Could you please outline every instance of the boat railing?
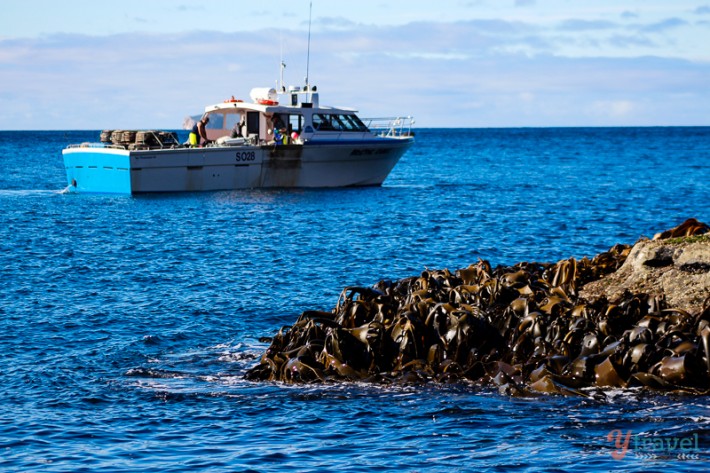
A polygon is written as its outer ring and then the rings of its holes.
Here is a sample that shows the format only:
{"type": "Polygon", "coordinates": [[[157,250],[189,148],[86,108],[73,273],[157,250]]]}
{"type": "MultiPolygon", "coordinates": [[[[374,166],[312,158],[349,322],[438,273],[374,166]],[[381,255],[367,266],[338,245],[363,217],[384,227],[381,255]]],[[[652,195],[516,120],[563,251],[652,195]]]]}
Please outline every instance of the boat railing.
{"type": "Polygon", "coordinates": [[[182,147],[175,132],[148,130],[104,130],[101,135],[101,143],[86,143],[68,145],[68,148],[97,148],[127,150],[171,149],[182,147]]]}
{"type": "Polygon", "coordinates": [[[373,134],[384,137],[401,137],[412,136],[412,127],[415,123],[413,117],[409,116],[405,117],[393,117],[371,118],[363,118],[362,120],[373,134]]]}
{"type": "Polygon", "coordinates": [[[86,142],[78,144],[69,144],[66,148],[88,148],[113,149],[126,150],[125,146],[111,144],[101,143],[95,143],[86,142]]]}

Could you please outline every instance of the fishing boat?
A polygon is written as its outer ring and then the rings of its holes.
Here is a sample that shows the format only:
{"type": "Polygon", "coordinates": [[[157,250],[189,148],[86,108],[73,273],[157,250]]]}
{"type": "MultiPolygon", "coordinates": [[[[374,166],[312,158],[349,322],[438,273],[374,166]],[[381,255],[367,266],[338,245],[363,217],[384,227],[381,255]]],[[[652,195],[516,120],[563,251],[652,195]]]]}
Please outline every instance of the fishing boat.
{"type": "Polygon", "coordinates": [[[414,143],[411,116],[385,119],[360,119],[354,109],[325,106],[320,105],[318,88],[307,85],[303,87],[257,88],[252,90],[249,102],[232,98],[205,108],[202,118],[209,118],[205,128],[206,144],[180,143],[177,133],[151,130],[104,130],[99,142],[68,145],[62,152],[69,192],[139,194],[143,193],[211,191],[253,188],[319,188],[381,185],[403,155],[414,143]]]}

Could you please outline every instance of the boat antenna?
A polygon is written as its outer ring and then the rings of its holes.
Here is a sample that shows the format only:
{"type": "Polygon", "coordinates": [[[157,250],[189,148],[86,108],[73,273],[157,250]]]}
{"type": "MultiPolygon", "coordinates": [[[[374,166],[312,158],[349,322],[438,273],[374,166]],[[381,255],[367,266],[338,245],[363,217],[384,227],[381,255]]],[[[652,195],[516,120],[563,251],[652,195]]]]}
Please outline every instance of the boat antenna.
{"type": "Polygon", "coordinates": [[[280,72],[280,81],[279,88],[281,92],[285,92],[284,81],[284,70],[286,67],[286,65],[283,59],[283,36],[281,33],[281,43],[280,47],[281,51],[280,72]]]}
{"type": "Polygon", "coordinates": [[[311,26],[312,16],[312,1],[310,1],[309,6],[309,26],[308,31],[307,54],[307,67],[305,80],[306,90],[308,90],[309,84],[309,74],[310,52],[311,26]]]}

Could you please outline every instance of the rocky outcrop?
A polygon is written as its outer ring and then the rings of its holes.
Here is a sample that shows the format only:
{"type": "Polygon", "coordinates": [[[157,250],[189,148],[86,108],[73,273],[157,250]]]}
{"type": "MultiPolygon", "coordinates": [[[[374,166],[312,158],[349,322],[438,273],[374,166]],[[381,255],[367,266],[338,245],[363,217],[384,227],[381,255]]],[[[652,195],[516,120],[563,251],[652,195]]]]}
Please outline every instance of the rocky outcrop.
{"type": "Polygon", "coordinates": [[[693,312],[701,309],[705,301],[710,295],[710,236],[695,236],[691,237],[656,240],[641,240],[633,246],[624,264],[615,272],[608,275],[600,280],[589,283],[581,289],[580,296],[588,300],[592,300],[604,297],[610,300],[618,299],[626,291],[664,298],[668,306],[693,312]]]}
{"type": "Polygon", "coordinates": [[[710,389],[710,305],[708,273],[710,238],[707,225],[691,219],[678,227],[632,246],[620,244],[592,258],[562,260],[556,263],[522,263],[509,267],[492,268],[486,260],[459,270],[426,270],[420,275],[396,281],[381,281],[371,288],[345,287],[333,311],[304,311],[293,326],[280,329],[258,364],[247,372],[247,379],[292,382],[331,382],[341,380],[366,380],[376,382],[465,382],[473,385],[497,387],[501,392],[513,394],[540,392],[585,395],[584,387],[642,387],[707,394],[710,389]]]}

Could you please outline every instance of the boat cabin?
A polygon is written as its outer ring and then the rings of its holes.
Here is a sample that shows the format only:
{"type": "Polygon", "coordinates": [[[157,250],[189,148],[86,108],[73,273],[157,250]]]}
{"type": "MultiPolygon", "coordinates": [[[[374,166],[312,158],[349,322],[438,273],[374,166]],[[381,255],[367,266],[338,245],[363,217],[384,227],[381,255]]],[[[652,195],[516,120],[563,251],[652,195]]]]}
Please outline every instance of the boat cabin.
{"type": "Polygon", "coordinates": [[[356,114],[356,110],[319,106],[319,98],[314,86],[310,91],[292,87],[278,95],[274,89],[253,89],[250,95],[254,102],[246,102],[232,98],[222,103],[206,107],[205,112],[209,119],[206,129],[208,139],[223,144],[237,143],[266,144],[303,144],[304,141],[322,139],[363,138],[371,132],[356,114]]]}

